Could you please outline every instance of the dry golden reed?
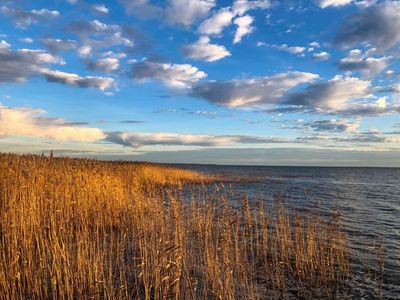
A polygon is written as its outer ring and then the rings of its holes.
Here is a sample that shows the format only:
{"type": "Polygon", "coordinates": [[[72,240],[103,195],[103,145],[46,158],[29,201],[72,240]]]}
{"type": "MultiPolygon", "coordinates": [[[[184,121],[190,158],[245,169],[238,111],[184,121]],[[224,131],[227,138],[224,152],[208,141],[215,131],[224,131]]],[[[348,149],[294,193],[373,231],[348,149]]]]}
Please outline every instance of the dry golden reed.
{"type": "Polygon", "coordinates": [[[256,205],[244,195],[240,207],[234,207],[221,183],[211,191],[204,184],[216,179],[198,173],[154,164],[119,162],[105,162],[83,159],[55,158],[27,155],[0,154],[0,299],[254,299],[300,297],[336,297],[342,290],[350,274],[347,239],[341,228],[338,216],[333,216],[329,222],[322,221],[317,215],[288,213],[280,204],[267,211],[262,200],[256,205]]]}

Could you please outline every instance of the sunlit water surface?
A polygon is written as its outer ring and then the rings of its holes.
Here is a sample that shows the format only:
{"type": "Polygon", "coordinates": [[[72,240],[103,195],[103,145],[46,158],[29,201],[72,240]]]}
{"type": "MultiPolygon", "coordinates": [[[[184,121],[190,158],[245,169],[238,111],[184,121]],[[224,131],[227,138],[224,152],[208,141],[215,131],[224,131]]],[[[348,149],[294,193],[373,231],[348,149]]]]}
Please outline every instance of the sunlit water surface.
{"type": "Polygon", "coordinates": [[[342,216],[343,224],[349,238],[354,259],[352,268],[354,276],[351,293],[354,298],[375,298],[380,296],[378,290],[382,290],[384,299],[400,299],[400,168],[352,168],[298,167],[263,167],[241,166],[189,165],[179,166],[207,173],[227,174],[225,176],[242,176],[259,179],[253,182],[231,183],[231,188],[240,197],[240,193],[247,193],[251,199],[258,199],[261,194],[267,203],[273,198],[280,197],[287,207],[300,208],[312,208],[318,205],[322,215],[327,215],[334,210],[339,210],[342,216]],[[377,243],[384,243],[385,259],[383,283],[379,289],[381,279],[377,279],[371,272],[371,268],[376,268],[376,264],[367,261],[376,259],[377,243]]]}

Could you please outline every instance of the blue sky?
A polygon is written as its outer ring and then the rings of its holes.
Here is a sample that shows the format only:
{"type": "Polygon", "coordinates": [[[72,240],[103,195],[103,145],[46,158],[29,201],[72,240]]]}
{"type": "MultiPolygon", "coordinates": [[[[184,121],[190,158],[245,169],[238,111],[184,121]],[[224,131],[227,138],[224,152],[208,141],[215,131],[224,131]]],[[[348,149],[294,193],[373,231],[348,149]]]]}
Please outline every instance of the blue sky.
{"type": "Polygon", "coordinates": [[[265,0],[216,1],[212,0],[176,0],[162,1],[140,0],[100,1],[66,0],[2,1],[0,10],[0,147],[2,151],[40,153],[52,149],[56,154],[102,158],[145,159],[154,161],[240,164],[400,166],[400,79],[399,75],[400,17],[400,1],[350,0],[283,1],[265,0]]]}

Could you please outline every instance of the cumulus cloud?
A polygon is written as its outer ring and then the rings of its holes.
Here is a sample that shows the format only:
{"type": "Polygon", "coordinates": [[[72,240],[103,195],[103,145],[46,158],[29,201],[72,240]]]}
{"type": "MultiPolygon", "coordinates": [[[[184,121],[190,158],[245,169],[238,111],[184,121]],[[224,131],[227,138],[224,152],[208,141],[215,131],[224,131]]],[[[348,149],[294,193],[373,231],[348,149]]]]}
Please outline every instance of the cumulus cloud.
{"type": "Polygon", "coordinates": [[[73,22],[67,26],[67,30],[77,35],[81,41],[81,45],[77,50],[78,55],[83,58],[95,57],[101,56],[100,51],[124,53],[126,55],[131,54],[137,51],[146,51],[150,46],[150,44],[144,36],[136,29],[130,26],[121,26],[113,24],[109,24],[103,23],[97,20],[90,21],[85,21],[73,22]]]}
{"type": "Polygon", "coordinates": [[[113,78],[92,76],[82,77],[76,74],[52,70],[48,68],[48,65],[57,64],[64,64],[64,61],[60,58],[43,50],[19,49],[15,51],[11,50],[10,45],[3,40],[0,44],[0,83],[15,82],[24,82],[28,77],[37,76],[42,76],[50,82],[55,82],[80,87],[90,87],[99,89],[102,91],[115,87],[116,84],[113,78]]]}
{"type": "Polygon", "coordinates": [[[84,39],[90,36],[95,36],[107,34],[113,34],[121,31],[121,27],[118,25],[112,25],[106,24],[98,20],[93,20],[91,21],[77,21],[73,22],[67,26],[67,30],[72,32],[84,39]]]}
{"type": "Polygon", "coordinates": [[[252,24],[254,20],[253,17],[252,17],[248,15],[244,15],[246,16],[239,17],[234,20],[234,24],[236,24],[237,28],[235,34],[233,43],[239,43],[243,37],[244,36],[249,34],[254,31],[254,26],[253,28],[252,24]]]}
{"type": "Polygon", "coordinates": [[[258,9],[266,9],[271,8],[272,4],[270,0],[251,0],[253,1],[245,0],[236,0],[233,4],[232,11],[237,15],[242,16],[248,12],[249,10],[258,9]]]}
{"type": "Polygon", "coordinates": [[[162,8],[152,4],[151,1],[147,0],[120,0],[120,1],[124,6],[128,14],[131,14],[137,17],[144,19],[148,19],[157,17],[161,15],[162,13],[162,8]]]}
{"type": "MultiPolygon", "coordinates": [[[[156,5],[152,0],[119,0],[124,5],[127,12],[143,19],[160,18],[158,19],[164,20],[168,23],[174,25],[178,24],[179,25],[189,26],[203,19],[208,16],[211,9],[215,7],[216,1],[214,0],[170,0],[163,2],[165,5],[156,5]]],[[[221,26],[216,24],[222,21],[222,17],[230,20],[224,22],[226,26],[230,24],[233,17],[236,16],[243,16],[247,11],[257,9],[265,9],[271,7],[271,0],[235,0],[231,6],[221,9],[211,17],[214,20],[210,22],[207,21],[203,29],[207,31],[205,27],[214,26],[221,26]],[[230,18],[225,12],[229,11],[230,18]]],[[[208,34],[208,33],[201,31],[202,34],[208,34]]]]}
{"type": "Polygon", "coordinates": [[[91,7],[94,12],[102,14],[107,14],[109,13],[109,9],[103,4],[92,4],[91,7]]]}
{"type": "Polygon", "coordinates": [[[304,53],[306,49],[305,47],[297,46],[289,46],[286,44],[279,45],[275,44],[271,45],[270,46],[270,47],[279,51],[288,52],[286,53],[295,54],[300,54],[304,53]]]}
{"type": "Polygon", "coordinates": [[[82,57],[87,57],[97,53],[103,49],[109,49],[113,48],[113,51],[116,51],[116,47],[120,47],[120,50],[128,53],[140,48],[143,49],[147,46],[145,40],[137,30],[129,26],[121,26],[113,24],[106,24],[94,19],[93,21],[85,21],[73,22],[67,26],[67,30],[77,35],[82,42],[82,46],[78,50],[78,55],[82,57]]]}
{"type": "Polygon", "coordinates": [[[210,39],[206,36],[201,36],[197,42],[184,46],[182,50],[183,54],[190,59],[199,60],[210,62],[216,61],[231,55],[230,53],[224,46],[210,43],[210,39]]]}
{"type": "Polygon", "coordinates": [[[273,108],[263,110],[269,113],[315,113],[329,115],[337,115],[345,117],[355,117],[376,116],[396,113],[400,113],[400,105],[395,102],[387,102],[388,97],[384,96],[379,98],[372,94],[372,92],[380,93],[395,92],[395,87],[385,88],[373,88],[370,81],[357,78],[338,75],[331,79],[326,81],[313,83],[303,90],[293,93],[288,93],[280,106],[273,108]]]}
{"type": "Polygon", "coordinates": [[[214,104],[231,107],[262,107],[271,104],[275,104],[281,101],[289,90],[299,85],[312,82],[318,78],[316,74],[301,72],[287,72],[268,77],[261,77],[252,79],[236,80],[230,80],[210,81],[198,84],[193,87],[190,94],[195,97],[203,98],[214,104]]]}
{"type": "Polygon", "coordinates": [[[87,57],[91,55],[92,51],[92,47],[89,45],[84,45],[78,49],[78,54],[79,56],[85,58],[83,57],[87,57]]]}
{"type": "Polygon", "coordinates": [[[200,24],[198,31],[202,34],[211,35],[217,35],[221,34],[225,27],[229,26],[231,23],[234,16],[234,13],[228,8],[224,8],[222,9],[221,9],[212,16],[200,24]]]}
{"type": "Polygon", "coordinates": [[[63,51],[67,51],[71,49],[75,49],[76,47],[76,41],[72,40],[59,39],[51,38],[43,38],[42,37],[41,42],[50,52],[54,53],[58,53],[63,51]]]}
{"type": "Polygon", "coordinates": [[[5,51],[3,50],[8,50],[11,46],[7,41],[3,40],[1,40],[0,43],[0,50],[5,51]]]}
{"type": "Polygon", "coordinates": [[[114,57],[105,57],[107,58],[102,58],[95,61],[89,61],[87,65],[90,70],[106,72],[106,73],[110,73],[115,71],[119,69],[120,65],[120,64],[118,59],[114,57]]]}
{"type": "Polygon", "coordinates": [[[189,26],[197,22],[207,16],[209,12],[215,5],[215,0],[171,0],[165,1],[163,6],[158,6],[147,0],[119,0],[124,5],[127,12],[134,15],[139,18],[146,19],[158,18],[161,20],[165,20],[168,24],[177,25],[189,26]]]}
{"type": "Polygon", "coordinates": [[[44,8],[37,10],[26,11],[16,8],[10,8],[6,6],[2,6],[0,10],[2,14],[13,19],[14,24],[18,27],[23,29],[34,23],[41,21],[45,21],[59,16],[61,14],[56,10],[49,10],[44,8]]]}
{"type": "Polygon", "coordinates": [[[370,81],[361,80],[361,79],[353,77],[344,77],[338,75],[327,81],[315,83],[309,86],[303,91],[293,93],[288,96],[287,104],[298,106],[306,107],[321,111],[338,110],[342,110],[348,108],[350,101],[365,98],[370,95],[370,81]]]}
{"type": "Polygon", "coordinates": [[[188,26],[207,16],[209,12],[215,5],[215,0],[169,0],[168,5],[165,11],[166,20],[172,24],[181,24],[185,26],[188,26]]]}
{"type": "Polygon", "coordinates": [[[309,43],[310,46],[316,48],[320,48],[320,43],[316,41],[312,41],[314,42],[309,43]]]}
{"type": "Polygon", "coordinates": [[[388,1],[382,4],[369,7],[347,17],[337,33],[335,40],[336,45],[344,47],[351,47],[360,44],[367,44],[377,48],[378,51],[384,51],[390,49],[399,44],[400,40],[400,3],[388,1]]]}
{"type": "Polygon", "coordinates": [[[353,2],[353,0],[318,0],[317,2],[319,6],[319,7],[324,8],[330,7],[330,6],[334,7],[338,7],[342,6],[347,5],[353,2]]]}
{"type": "Polygon", "coordinates": [[[370,77],[380,73],[387,68],[391,60],[391,57],[384,56],[379,58],[367,57],[365,53],[364,55],[361,50],[355,49],[350,51],[347,57],[341,59],[338,63],[338,68],[343,71],[360,72],[365,76],[370,77]]]}
{"type": "Polygon", "coordinates": [[[207,76],[207,74],[199,70],[195,67],[189,64],[174,64],[151,61],[146,60],[144,61],[137,62],[132,65],[131,75],[130,75],[132,79],[139,81],[158,80],[163,82],[169,86],[179,88],[186,88],[207,76]]]}
{"type": "Polygon", "coordinates": [[[116,87],[116,83],[114,79],[109,77],[104,77],[90,76],[82,77],[76,74],[72,73],[63,72],[56,70],[43,69],[40,73],[45,77],[47,81],[59,83],[83,88],[95,88],[100,90],[104,92],[105,91],[116,87]]]}
{"type": "Polygon", "coordinates": [[[279,143],[289,142],[288,141],[273,137],[262,137],[242,135],[199,135],[187,134],[165,133],[140,133],[118,132],[108,132],[106,140],[109,142],[129,147],[137,148],[145,146],[158,145],[171,146],[195,146],[210,147],[234,144],[256,144],[279,143]]]}
{"type": "Polygon", "coordinates": [[[314,53],[313,54],[312,56],[314,60],[321,61],[328,60],[330,58],[330,54],[324,51],[320,52],[314,53]]]}
{"type": "Polygon", "coordinates": [[[220,9],[207,19],[203,21],[200,25],[198,29],[199,33],[206,35],[220,35],[224,29],[226,27],[232,24],[232,20],[234,19],[234,24],[237,25],[237,29],[235,33],[234,43],[238,43],[244,35],[251,33],[254,29],[251,25],[253,22],[253,17],[245,15],[248,11],[256,9],[266,9],[271,7],[271,1],[267,0],[255,0],[251,1],[245,0],[236,0],[232,6],[225,7],[220,9]]]}
{"type": "Polygon", "coordinates": [[[41,50],[20,49],[15,51],[11,50],[10,46],[7,42],[3,41],[0,44],[0,83],[15,82],[22,82],[31,76],[36,75],[40,72],[45,65],[52,64],[58,64],[63,63],[63,60],[58,57],[41,50]]]}
{"type": "Polygon", "coordinates": [[[17,136],[52,139],[58,141],[68,141],[93,142],[105,138],[105,134],[99,129],[86,127],[77,127],[75,123],[72,125],[62,119],[43,118],[43,115],[46,115],[46,111],[40,109],[24,108],[12,108],[4,106],[0,106],[0,137],[17,136]]]}

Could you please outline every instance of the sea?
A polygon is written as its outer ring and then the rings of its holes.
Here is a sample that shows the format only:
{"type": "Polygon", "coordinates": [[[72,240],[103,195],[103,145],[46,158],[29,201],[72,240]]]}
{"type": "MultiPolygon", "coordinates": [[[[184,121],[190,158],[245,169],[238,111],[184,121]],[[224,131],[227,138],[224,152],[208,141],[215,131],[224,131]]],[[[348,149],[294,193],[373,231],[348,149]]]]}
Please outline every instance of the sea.
{"type": "Polygon", "coordinates": [[[374,299],[378,298],[389,299],[400,299],[400,168],[369,168],[347,167],[286,167],[264,166],[231,166],[209,165],[176,165],[180,167],[210,174],[221,174],[227,177],[255,179],[255,180],[236,181],[229,183],[229,190],[235,191],[236,196],[245,193],[249,195],[249,199],[255,202],[261,197],[267,203],[278,197],[290,208],[302,209],[318,207],[322,215],[327,215],[334,210],[341,213],[343,227],[348,236],[352,258],[352,270],[351,297],[355,299],[374,299]],[[377,267],[377,255],[382,244],[384,249],[384,271],[378,276],[374,271],[377,267]]]}

